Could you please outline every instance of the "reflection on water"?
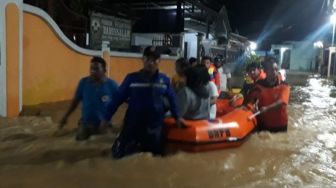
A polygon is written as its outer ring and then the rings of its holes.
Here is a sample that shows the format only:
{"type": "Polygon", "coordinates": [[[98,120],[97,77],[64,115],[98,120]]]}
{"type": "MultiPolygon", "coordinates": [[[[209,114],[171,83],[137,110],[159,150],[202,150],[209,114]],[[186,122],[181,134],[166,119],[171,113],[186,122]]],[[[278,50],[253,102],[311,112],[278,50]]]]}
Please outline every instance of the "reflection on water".
{"type": "Polygon", "coordinates": [[[162,158],[153,157],[147,153],[138,154],[118,161],[112,160],[107,157],[109,149],[117,133],[94,137],[86,142],[74,142],[74,133],[70,128],[62,134],[55,135],[56,125],[49,117],[22,117],[14,119],[0,119],[0,180],[3,187],[35,187],[39,185],[63,187],[186,187],[336,187],[336,127],[335,88],[329,81],[316,78],[310,78],[305,86],[293,86],[289,108],[289,128],[288,133],[272,134],[265,132],[252,135],[241,147],[237,148],[196,154],[180,153],[162,158]]]}

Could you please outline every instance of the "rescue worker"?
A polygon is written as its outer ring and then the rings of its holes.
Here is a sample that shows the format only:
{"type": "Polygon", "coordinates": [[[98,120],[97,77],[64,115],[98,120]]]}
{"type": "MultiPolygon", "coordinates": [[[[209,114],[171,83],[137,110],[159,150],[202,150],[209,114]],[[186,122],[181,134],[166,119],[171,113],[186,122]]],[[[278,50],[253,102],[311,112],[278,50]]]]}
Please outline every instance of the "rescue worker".
{"type": "Polygon", "coordinates": [[[258,126],[258,130],[260,131],[264,130],[272,132],[278,132],[287,131],[288,117],[287,110],[288,100],[289,102],[290,87],[284,82],[279,80],[278,72],[277,68],[274,63],[270,60],[266,59],[262,64],[266,73],[266,78],[262,80],[258,80],[255,85],[247,95],[244,104],[252,104],[257,105],[260,111],[260,114],[257,118],[258,126]]]}
{"type": "Polygon", "coordinates": [[[262,68],[259,62],[253,62],[248,65],[247,64],[246,70],[247,74],[245,77],[245,79],[241,93],[245,96],[249,93],[250,89],[254,87],[255,83],[259,80],[262,80],[266,78],[266,74],[262,68]]]}
{"type": "Polygon", "coordinates": [[[169,101],[171,114],[175,118],[178,125],[181,125],[180,117],[177,110],[176,100],[175,95],[171,87],[169,78],[165,75],[159,72],[160,53],[156,51],[154,47],[148,47],[144,50],[143,57],[143,68],[139,71],[128,74],[118,89],[118,102],[112,105],[109,110],[108,119],[110,119],[116,111],[121,103],[128,101],[128,108],[124,120],[124,124],[121,133],[112,146],[112,156],[115,158],[119,158],[138,152],[151,152],[155,155],[160,155],[163,151],[163,139],[162,135],[163,127],[163,123],[165,112],[165,107],[164,102],[166,97],[169,101]]]}

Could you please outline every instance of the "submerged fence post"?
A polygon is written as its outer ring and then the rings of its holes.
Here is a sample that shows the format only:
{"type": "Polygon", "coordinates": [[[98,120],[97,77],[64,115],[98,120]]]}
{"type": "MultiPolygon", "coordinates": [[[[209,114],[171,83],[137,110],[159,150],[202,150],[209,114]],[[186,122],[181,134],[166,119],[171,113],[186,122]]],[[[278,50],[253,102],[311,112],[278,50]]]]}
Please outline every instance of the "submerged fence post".
{"type": "Polygon", "coordinates": [[[106,71],[108,77],[111,77],[110,72],[111,66],[110,68],[111,64],[110,51],[110,42],[108,41],[103,41],[102,44],[102,56],[103,58],[106,62],[107,73],[106,71]]]}

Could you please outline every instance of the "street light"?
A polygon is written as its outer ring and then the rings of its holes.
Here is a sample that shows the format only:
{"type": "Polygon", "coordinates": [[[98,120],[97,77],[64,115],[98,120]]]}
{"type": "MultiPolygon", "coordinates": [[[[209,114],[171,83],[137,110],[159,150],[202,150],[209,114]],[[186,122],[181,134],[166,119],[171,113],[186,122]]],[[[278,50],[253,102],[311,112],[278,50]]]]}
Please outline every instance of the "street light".
{"type": "MultiPolygon", "coordinates": [[[[257,49],[257,43],[252,41],[250,41],[250,49],[253,51],[257,49]]],[[[335,16],[335,20],[336,22],[336,18],[335,16]]]]}
{"type": "Polygon", "coordinates": [[[314,47],[317,48],[323,48],[323,42],[321,41],[316,41],[318,42],[314,42],[314,47]]]}

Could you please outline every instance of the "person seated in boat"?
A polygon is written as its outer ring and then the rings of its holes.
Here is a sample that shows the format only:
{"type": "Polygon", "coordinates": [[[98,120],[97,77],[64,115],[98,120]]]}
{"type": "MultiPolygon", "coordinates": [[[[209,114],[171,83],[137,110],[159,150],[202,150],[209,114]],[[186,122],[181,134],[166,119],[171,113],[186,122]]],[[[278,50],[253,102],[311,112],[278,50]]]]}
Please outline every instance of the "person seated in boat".
{"type": "Polygon", "coordinates": [[[255,85],[250,91],[247,95],[245,99],[244,104],[253,104],[257,106],[261,114],[257,117],[258,127],[259,131],[266,130],[266,131],[275,132],[287,131],[288,118],[287,109],[288,102],[289,100],[290,88],[287,83],[279,80],[277,67],[271,60],[267,59],[261,63],[266,73],[266,79],[258,80],[255,85]]]}
{"type": "Polygon", "coordinates": [[[210,91],[209,90],[210,100],[210,109],[209,116],[210,120],[215,120],[217,111],[217,107],[216,103],[219,96],[218,89],[214,82],[213,83],[210,79],[208,83],[208,84],[210,91]]]}
{"type": "Polygon", "coordinates": [[[231,73],[229,67],[226,65],[224,60],[222,56],[218,55],[214,60],[214,64],[216,68],[219,75],[220,80],[219,87],[220,94],[220,98],[226,98],[231,97],[231,93],[229,92],[231,87],[231,73]]]}
{"type": "Polygon", "coordinates": [[[184,86],[185,86],[186,82],[185,73],[184,73],[187,68],[189,67],[189,63],[183,58],[180,58],[176,60],[175,65],[175,69],[176,73],[173,77],[171,81],[172,86],[175,91],[177,91],[184,86]]]}
{"type": "Polygon", "coordinates": [[[118,101],[112,104],[109,109],[108,119],[110,119],[122,103],[128,101],[128,107],[125,115],[124,122],[121,132],[112,147],[112,156],[115,158],[119,158],[139,152],[150,152],[155,155],[159,155],[163,153],[163,129],[165,114],[165,107],[164,100],[168,99],[171,113],[176,121],[177,125],[180,125],[180,116],[177,109],[175,93],[171,87],[170,80],[166,75],[159,72],[160,54],[155,47],[148,47],[144,50],[143,57],[143,69],[128,74],[118,89],[118,101]]]}
{"type": "Polygon", "coordinates": [[[190,66],[193,67],[195,67],[198,63],[197,64],[197,59],[194,57],[190,57],[188,61],[190,66]]]}
{"type": "Polygon", "coordinates": [[[216,86],[218,90],[218,94],[219,93],[220,83],[220,76],[218,72],[216,67],[215,66],[212,62],[212,60],[210,56],[204,56],[201,61],[201,65],[206,67],[208,69],[208,73],[210,76],[210,80],[215,83],[216,86]]]}
{"type": "Polygon", "coordinates": [[[210,90],[209,81],[210,77],[207,70],[204,66],[198,65],[197,66],[189,68],[185,71],[186,81],[186,85],[180,89],[177,93],[177,101],[178,107],[181,117],[188,120],[194,120],[209,119],[210,105],[210,90]]]}

